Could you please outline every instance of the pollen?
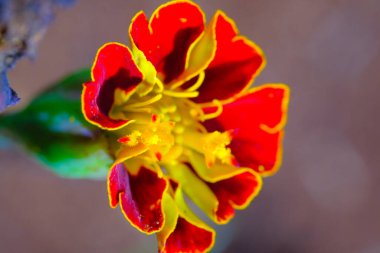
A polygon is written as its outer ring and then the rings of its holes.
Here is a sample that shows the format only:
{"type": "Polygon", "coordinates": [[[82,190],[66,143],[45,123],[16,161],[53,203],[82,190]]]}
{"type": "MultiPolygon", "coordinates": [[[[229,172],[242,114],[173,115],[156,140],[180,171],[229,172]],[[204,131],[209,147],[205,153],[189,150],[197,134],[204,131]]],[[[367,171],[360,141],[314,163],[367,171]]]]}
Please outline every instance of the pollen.
{"type": "Polygon", "coordinates": [[[226,147],[230,144],[231,140],[231,135],[227,132],[222,133],[216,131],[206,135],[202,141],[202,145],[203,152],[205,156],[206,162],[206,164],[210,167],[215,163],[216,159],[218,159],[223,163],[230,163],[232,159],[231,150],[226,147]]]}
{"type": "Polygon", "coordinates": [[[134,131],[128,136],[124,137],[124,140],[129,140],[125,143],[130,146],[134,146],[138,144],[138,143],[142,141],[141,140],[142,133],[138,131],[134,131]]]}

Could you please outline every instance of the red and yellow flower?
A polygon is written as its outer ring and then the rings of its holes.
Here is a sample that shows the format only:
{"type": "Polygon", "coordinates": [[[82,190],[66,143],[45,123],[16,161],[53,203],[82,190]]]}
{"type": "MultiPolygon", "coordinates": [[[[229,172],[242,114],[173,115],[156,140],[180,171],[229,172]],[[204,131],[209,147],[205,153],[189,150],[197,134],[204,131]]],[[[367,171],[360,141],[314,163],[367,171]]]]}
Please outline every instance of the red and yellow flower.
{"type": "Polygon", "coordinates": [[[266,64],[262,50],[252,42],[240,35],[233,21],[219,10],[206,26],[205,17],[197,5],[189,1],[173,1],[159,7],[148,20],[143,12],[139,12],[133,19],[129,29],[131,48],[116,42],[106,44],[99,49],[92,70],[92,80],[84,84],[82,99],[83,112],[87,120],[105,130],[115,162],[109,172],[108,185],[110,204],[113,208],[119,205],[127,220],[140,231],[147,234],[156,233],[160,252],[205,252],[213,247],[215,231],[200,220],[189,208],[185,200],[185,195],[198,206],[217,224],[227,223],[235,214],[235,210],[245,208],[260,191],[262,184],[262,177],[270,175],[277,171],[281,162],[283,129],[285,125],[289,91],[285,84],[267,84],[253,88],[248,87],[266,64]]]}

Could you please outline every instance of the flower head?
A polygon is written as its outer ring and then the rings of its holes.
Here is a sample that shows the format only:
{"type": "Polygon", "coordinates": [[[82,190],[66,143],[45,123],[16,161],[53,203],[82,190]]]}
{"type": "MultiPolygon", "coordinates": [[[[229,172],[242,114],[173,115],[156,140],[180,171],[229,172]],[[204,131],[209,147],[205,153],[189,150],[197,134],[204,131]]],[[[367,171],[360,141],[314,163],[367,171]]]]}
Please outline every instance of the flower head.
{"type": "Polygon", "coordinates": [[[139,230],[147,234],[156,233],[160,252],[204,252],[210,250],[214,242],[215,231],[197,217],[186,204],[185,194],[217,224],[227,223],[235,214],[235,209],[244,209],[260,191],[263,177],[275,173],[281,161],[281,146],[289,93],[287,86],[280,84],[268,84],[249,89],[251,83],[264,67],[265,59],[262,50],[252,42],[240,35],[233,21],[219,10],[205,26],[205,17],[197,5],[188,1],[173,1],[159,7],[148,20],[142,11],[133,18],[129,31],[131,48],[119,43],[108,43],[99,49],[92,70],[92,80],[84,84],[82,99],[83,112],[88,121],[107,131],[111,152],[115,160],[108,177],[109,200],[112,207],[119,205],[127,220],[139,230]]]}

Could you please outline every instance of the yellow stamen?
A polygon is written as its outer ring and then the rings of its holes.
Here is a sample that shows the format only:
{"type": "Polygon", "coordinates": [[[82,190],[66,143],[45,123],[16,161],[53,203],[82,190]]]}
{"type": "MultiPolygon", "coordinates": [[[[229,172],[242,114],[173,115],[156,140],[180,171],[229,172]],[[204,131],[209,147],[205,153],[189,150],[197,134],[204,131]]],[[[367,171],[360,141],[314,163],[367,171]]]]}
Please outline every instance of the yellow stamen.
{"type": "Polygon", "coordinates": [[[172,90],[174,90],[182,86],[186,81],[182,79],[178,81],[171,85],[170,88],[172,90]]]}
{"type": "Polygon", "coordinates": [[[187,90],[188,92],[197,90],[202,84],[204,80],[205,76],[205,72],[201,72],[198,77],[197,82],[187,89],[186,88],[186,92],[187,90]]]}
{"type": "Polygon", "coordinates": [[[220,160],[221,162],[226,164],[230,164],[232,160],[232,156],[230,148],[225,147],[230,144],[231,138],[231,134],[228,132],[224,132],[222,133],[217,131],[210,133],[203,133],[187,131],[183,135],[182,144],[200,153],[204,154],[206,162],[206,164],[210,167],[215,163],[216,159],[220,160]]]}
{"type": "MultiPolygon", "coordinates": [[[[204,71],[200,73],[197,80],[195,84],[194,84],[189,88],[185,90],[187,91],[194,91],[198,89],[204,81],[205,75],[204,71]]],[[[178,81],[170,86],[170,88],[171,90],[175,90],[180,87],[188,81],[190,80],[188,79],[183,79],[179,81],[178,81]]]]}
{"type": "Polygon", "coordinates": [[[165,90],[164,89],[163,94],[173,97],[182,98],[192,98],[197,97],[199,93],[196,91],[191,92],[181,91],[177,91],[165,90]]]}
{"type": "Polygon", "coordinates": [[[223,107],[222,103],[218,100],[215,99],[211,102],[215,105],[217,109],[215,112],[206,114],[203,114],[203,116],[201,120],[203,121],[215,118],[219,116],[220,116],[223,111],[223,107]]]}
{"type": "Polygon", "coordinates": [[[216,111],[211,113],[205,113],[202,108],[202,107],[195,103],[189,100],[186,100],[185,102],[190,108],[191,106],[190,113],[193,118],[194,117],[198,118],[198,120],[203,121],[215,118],[219,116],[223,111],[223,107],[222,103],[218,100],[214,99],[209,105],[208,107],[216,107],[216,111]]]}
{"type": "Polygon", "coordinates": [[[129,105],[122,107],[126,110],[132,109],[134,108],[141,107],[149,105],[158,101],[162,98],[162,94],[158,94],[153,97],[145,101],[140,102],[131,104],[127,104],[129,105]]]}
{"type": "Polygon", "coordinates": [[[164,84],[159,80],[161,79],[156,78],[156,83],[159,89],[157,90],[160,92],[162,92],[164,89],[164,84]]]}
{"type": "Polygon", "coordinates": [[[129,146],[134,146],[138,144],[140,141],[141,143],[141,139],[142,133],[139,131],[136,130],[131,133],[131,134],[127,136],[129,140],[125,143],[129,146]]]}

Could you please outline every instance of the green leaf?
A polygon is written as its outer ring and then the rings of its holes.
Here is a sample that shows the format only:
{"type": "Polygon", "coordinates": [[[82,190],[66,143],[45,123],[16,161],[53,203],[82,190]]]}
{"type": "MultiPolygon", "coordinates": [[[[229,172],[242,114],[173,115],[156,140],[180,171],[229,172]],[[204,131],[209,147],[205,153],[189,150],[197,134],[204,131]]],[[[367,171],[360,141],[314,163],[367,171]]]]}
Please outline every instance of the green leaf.
{"type": "Polygon", "coordinates": [[[34,155],[55,173],[61,176],[73,178],[105,178],[109,168],[113,161],[109,154],[107,140],[105,134],[98,128],[90,124],[85,120],[81,111],[81,98],[82,84],[90,79],[90,70],[82,70],[56,83],[49,89],[41,94],[35,99],[25,109],[20,112],[0,117],[0,128],[2,128],[14,138],[20,142],[34,155]]]}

